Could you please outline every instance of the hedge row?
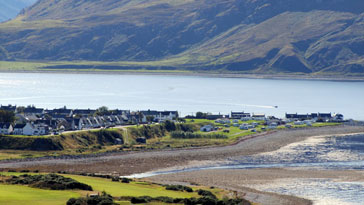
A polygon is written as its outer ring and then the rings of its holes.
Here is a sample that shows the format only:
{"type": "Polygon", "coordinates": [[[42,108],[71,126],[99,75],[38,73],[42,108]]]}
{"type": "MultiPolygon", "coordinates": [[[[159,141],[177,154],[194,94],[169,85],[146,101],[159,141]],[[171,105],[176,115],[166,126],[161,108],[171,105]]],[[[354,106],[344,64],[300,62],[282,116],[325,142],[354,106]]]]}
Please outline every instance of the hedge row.
{"type": "Polygon", "coordinates": [[[47,189],[56,190],[66,190],[77,189],[91,191],[93,190],[91,186],[87,185],[88,184],[81,183],[73,179],[64,177],[56,174],[38,175],[31,175],[26,174],[22,175],[18,176],[20,177],[14,176],[13,177],[5,181],[10,184],[15,184],[28,185],[35,188],[47,189]]]}

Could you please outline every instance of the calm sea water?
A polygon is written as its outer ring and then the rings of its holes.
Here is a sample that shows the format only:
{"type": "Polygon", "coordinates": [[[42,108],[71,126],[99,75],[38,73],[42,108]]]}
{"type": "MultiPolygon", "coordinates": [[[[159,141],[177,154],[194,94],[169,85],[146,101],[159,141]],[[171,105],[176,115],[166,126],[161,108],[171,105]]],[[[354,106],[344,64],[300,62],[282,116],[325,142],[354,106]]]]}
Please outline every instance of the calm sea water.
{"type": "MultiPolygon", "coordinates": [[[[165,171],[142,173],[130,177],[141,178],[164,174],[194,171],[198,170],[217,169],[243,169],[266,168],[284,168],[307,169],[334,170],[364,170],[364,134],[354,134],[356,135],[338,136],[321,136],[313,137],[301,142],[291,144],[273,152],[269,152],[250,156],[238,157],[231,159],[227,163],[223,164],[188,168],[165,171]]],[[[349,181],[332,179],[318,178],[289,178],[281,179],[263,184],[242,184],[242,186],[247,186],[258,190],[302,197],[312,200],[315,205],[362,205],[364,200],[364,182],[360,181],[349,181]]]]}
{"type": "Polygon", "coordinates": [[[0,104],[13,104],[25,106],[32,104],[41,107],[50,108],[58,108],[64,106],[71,108],[97,108],[104,105],[113,108],[137,110],[147,109],[168,110],[179,110],[183,116],[201,111],[227,114],[232,111],[241,111],[261,113],[283,117],[286,112],[296,113],[323,112],[342,113],[347,118],[364,120],[364,82],[338,82],[322,81],[288,80],[246,79],[177,76],[141,75],[118,75],[96,74],[53,74],[23,73],[0,73],[0,104]]]}
{"type": "MultiPolygon", "coordinates": [[[[261,113],[283,117],[286,112],[298,113],[319,112],[338,112],[344,114],[346,118],[364,120],[364,82],[339,82],[321,81],[246,79],[173,76],[163,76],[83,74],[72,74],[0,73],[0,104],[33,105],[48,108],[58,108],[65,105],[70,108],[96,108],[103,105],[113,108],[137,110],[146,109],[169,110],[178,110],[183,115],[191,114],[199,111],[228,114],[231,110],[261,113]]],[[[359,135],[340,137],[326,137],[312,138],[303,142],[289,145],[275,152],[252,156],[232,159],[228,164],[210,167],[197,167],[187,170],[172,170],[171,172],[179,172],[203,169],[241,169],[283,167],[294,167],[328,169],[364,169],[364,135],[359,135]]],[[[364,182],[343,182],[321,179],[307,179],[305,180],[282,180],[280,184],[275,183],[253,188],[262,190],[295,195],[312,199],[318,204],[361,204],[364,199],[364,182]]],[[[136,177],[149,176],[159,174],[165,174],[169,172],[144,173],[136,177]]]]}

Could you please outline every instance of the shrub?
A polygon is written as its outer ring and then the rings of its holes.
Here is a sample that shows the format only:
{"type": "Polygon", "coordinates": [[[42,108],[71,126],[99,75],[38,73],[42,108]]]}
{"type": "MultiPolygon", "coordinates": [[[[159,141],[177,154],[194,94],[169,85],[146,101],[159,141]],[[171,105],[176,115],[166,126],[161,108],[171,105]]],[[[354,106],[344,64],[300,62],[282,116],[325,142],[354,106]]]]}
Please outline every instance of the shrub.
{"type": "Polygon", "coordinates": [[[243,199],[230,199],[226,198],[222,200],[219,200],[207,191],[208,192],[200,192],[202,193],[210,196],[204,196],[200,198],[181,198],[161,197],[157,197],[153,198],[148,196],[136,197],[120,197],[119,200],[124,201],[131,201],[132,204],[142,204],[140,203],[146,204],[152,202],[159,202],[167,204],[182,204],[182,203],[186,205],[251,205],[251,203],[250,202],[243,199]]]}
{"type": "Polygon", "coordinates": [[[118,182],[119,181],[119,177],[112,177],[111,181],[112,180],[114,182],[118,182]]]}
{"type": "Polygon", "coordinates": [[[198,195],[205,197],[210,197],[216,199],[218,198],[211,192],[207,190],[203,190],[201,189],[199,190],[198,191],[198,195]]]}
{"type": "Polygon", "coordinates": [[[165,120],[164,127],[168,132],[173,131],[177,130],[176,129],[176,127],[175,123],[169,120],[167,120],[166,122],[165,120]]]}
{"type": "Polygon", "coordinates": [[[132,179],[123,177],[121,180],[122,183],[129,183],[134,180],[132,180],[132,179]]]}
{"type": "Polygon", "coordinates": [[[73,198],[72,198],[67,201],[67,205],[113,205],[115,204],[113,200],[112,196],[104,192],[103,191],[102,195],[93,196],[81,197],[77,199],[73,198]]]}
{"type": "Polygon", "coordinates": [[[243,199],[235,198],[237,199],[224,199],[217,202],[217,205],[250,205],[252,204],[248,201],[243,199]]]}
{"type": "Polygon", "coordinates": [[[179,185],[166,185],[166,190],[180,191],[184,192],[183,191],[189,192],[193,192],[193,189],[187,186],[179,185]]]}
{"type": "Polygon", "coordinates": [[[152,197],[146,196],[141,196],[139,197],[132,197],[131,199],[131,203],[136,204],[144,203],[148,203],[152,201],[153,199],[152,197]]]}
{"type": "Polygon", "coordinates": [[[76,189],[92,191],[92,187],[86,184],[82,183],[79,182],[73,179],[54,174],[40,175],[29,175],[25,174],[18,177],[13,177],[7,180],[6,182],[12,184],[23,184],[30,185],[31,187],[44,189],[59,190],[63,190],[76,189]]]}
{"type": "Polygon", "coordinates": [[[153,200],[165,203],[176,203],[174,199],[170,197],[157,197],[153,199],[153,200]]]}
{"type": "Polygon", "coordinates": [[[197,204],[208,205],[215,205],[220,201],[215,197],[216,198],[209,196],[206,196],[202,197],[197,200],[197,204]]]}

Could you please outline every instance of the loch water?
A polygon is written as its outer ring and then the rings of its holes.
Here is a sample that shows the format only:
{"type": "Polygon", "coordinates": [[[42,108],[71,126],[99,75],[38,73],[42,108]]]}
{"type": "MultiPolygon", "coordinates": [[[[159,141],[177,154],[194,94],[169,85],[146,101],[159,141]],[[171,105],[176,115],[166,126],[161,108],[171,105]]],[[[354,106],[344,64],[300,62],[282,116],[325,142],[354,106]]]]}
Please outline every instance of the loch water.
{"type": "Polygon", "coordinates": [[[97,108],[101,106],[106,106],[112,109],[117,108],[121,109],[140,110],[150,109],[163,110],[178,110],[181,115],[189,115],[199,111],[228,114],[232,111],[242,111],[254,113],[261,113],[283,117],[285,113],[302,113],[321,112],[342,113],[347,118],[364,120],[364,82],[344,82],[301,80],[277,80],[233,78],[221,78],[194,76],[162,75],[129,75],[107,74],[66,74],[44,73],[0,73],[0,105],[14,104],[23,106],[32,105],[51,109],[66,106],[70,108],[97,108]]]}

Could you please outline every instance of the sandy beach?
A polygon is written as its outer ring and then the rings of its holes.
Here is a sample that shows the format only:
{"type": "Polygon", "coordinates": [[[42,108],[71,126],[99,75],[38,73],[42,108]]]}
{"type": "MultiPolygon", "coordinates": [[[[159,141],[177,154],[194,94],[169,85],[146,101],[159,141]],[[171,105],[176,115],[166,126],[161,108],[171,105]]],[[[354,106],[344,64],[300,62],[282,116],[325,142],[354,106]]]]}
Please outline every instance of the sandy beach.
{"type": "Polygon", "coordinates": [[[272,168],[270,169],[259,169],[239,170],[235,169],[213,170],[207,170],[161,175],[148,178],[150,180],[154,182],[167,184],[174,183],[186,183],[201,184],[207,186],[213,186],[235,191],[237,191],[248,200],[256,203],[263,204],[305,205],[313,203],[309,200],[291,196],[274,194],[255,190],[255,187],[278,182],[284,180],[320,179],[332,179],[338,181],[351,181],[355,182],[360,181],[364,181],[364,171],[344,171],[322,170],[294,169],[283,168],[285,169],[272,168]]]}

